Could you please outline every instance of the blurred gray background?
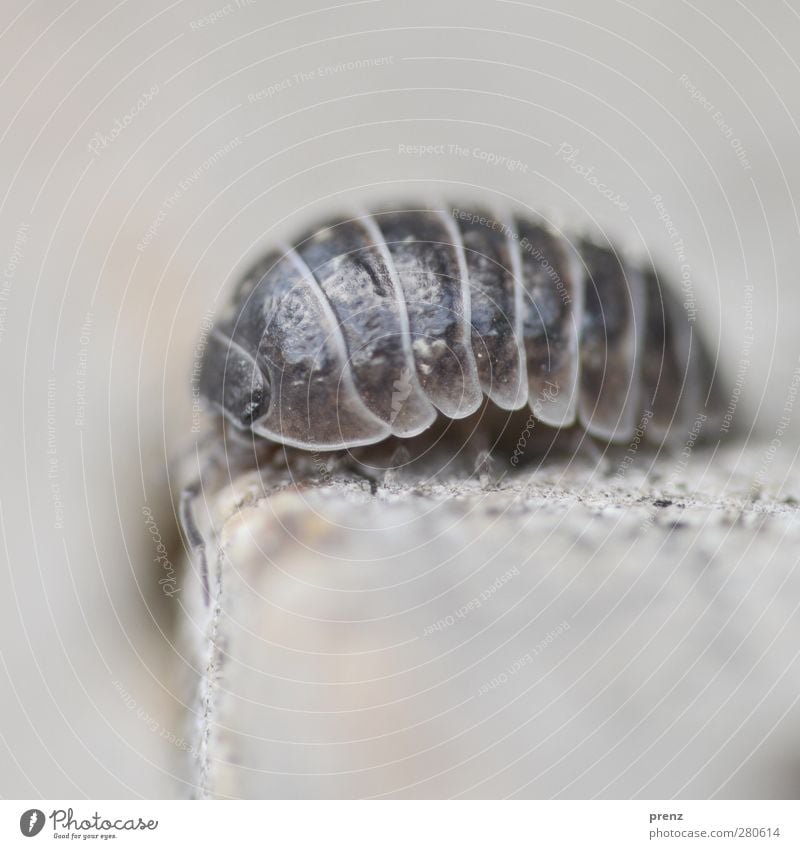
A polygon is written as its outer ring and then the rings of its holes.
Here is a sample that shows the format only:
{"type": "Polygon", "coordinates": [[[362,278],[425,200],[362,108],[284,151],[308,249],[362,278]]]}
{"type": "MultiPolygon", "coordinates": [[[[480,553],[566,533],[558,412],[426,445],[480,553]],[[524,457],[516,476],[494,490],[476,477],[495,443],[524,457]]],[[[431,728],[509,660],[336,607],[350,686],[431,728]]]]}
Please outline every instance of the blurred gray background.
{"type": "MultiPolygon", "coordinates": [[[[271,240],[348,200],[430,194],[505,198],[567,221],[613,233],[632,253],[651,252],[677,282],[683,278],[717,350],[740,423],[768,442],[779,426],[798,364],[800,117],[800,11],[796,3],[714,2],[432,2],[268,3],[263,0],[173,2],[6,2],[0,28],[0,266],[0,366],[3,387],[1,524],[4,591],[1,595],[0,794],[7,797],[107,797],[184,795],[178,757],[185,731],[172,628],[182,613],[180,592],[168,597],[156,532],[176,559],[168,463],[189,441],[192,424],[190,373],[199,326],[245,262],[271,240]],[[438,146],[423,156],[407,151],[418,144],[438,146]]],[[[800,415],[791,416],[778,441],[793,457],[800,415]]]]}

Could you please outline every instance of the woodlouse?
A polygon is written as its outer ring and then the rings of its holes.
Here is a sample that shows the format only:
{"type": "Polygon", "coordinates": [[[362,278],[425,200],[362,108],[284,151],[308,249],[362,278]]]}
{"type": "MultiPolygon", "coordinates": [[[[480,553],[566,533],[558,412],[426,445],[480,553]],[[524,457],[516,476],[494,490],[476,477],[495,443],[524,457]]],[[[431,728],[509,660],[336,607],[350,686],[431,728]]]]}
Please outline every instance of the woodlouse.
{"type": "MultiPolygon", "coordinates": [[[[716,413],[720,404],[712,388],[715,367],[674,293],[662,285],[656,270],[627,263],[610,244],[586,237],[571,241],[541,221],[525,215],[498,215],[489,210],[419,206],[343,215],[272,251],[244,275],[207,338],[199,392],[236,430],[301,449],[334,450],[417,435],[429,428],[440,413],[451,420],[471,415],[488,399],[501,411],[530,406],[537,421],[554,428],[577,428],[606,443],[627,443],[646,413],[648,438],[661,440],[670,432],[682,433],[695,416],[716,413]]],[[[184,495],[182,515],[191,542],[200,545],[188,505],[197,487],[184,495]]]]}
{"type": "Polygon", "coordinates": [[[506,411],[530,404],[539,420],[555,428],[580,424],[595,438],[623,442],[629,439],[644,409],[653,410],[650,433],[662,438],[676,416],[682,423],[705,407],[713,370],[711,361],[680,305],[652,269],[630,268],[612,247],[584,238],[573,244],[540,221],[521,216],[500,217],[490,212],[409,208],[342,217],[269,254],[243,277],[208,338],[200,381],[201,395],[232,424],[267,439],[300,448],[332,450],[377,442],[389,436],[408,437],[424,432],[439,414],[458,419],[476,411],[485,396],[506,411]]]}

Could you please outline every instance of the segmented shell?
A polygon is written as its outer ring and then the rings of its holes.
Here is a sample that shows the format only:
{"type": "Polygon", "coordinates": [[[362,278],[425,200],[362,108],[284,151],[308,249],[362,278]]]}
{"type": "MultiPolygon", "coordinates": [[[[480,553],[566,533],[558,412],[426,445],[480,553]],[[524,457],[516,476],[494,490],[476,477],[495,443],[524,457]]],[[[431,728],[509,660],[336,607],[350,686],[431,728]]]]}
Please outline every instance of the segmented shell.
{"type": "Polygon", "coordinates": [[[377,442],[389,436],[411,437],[429,428],[438,414],[462,419],[478,409],[486,396],[501,409],[516,410],[528,404],[540,422],[560,429],[579,425],[595,437],[612,442],[629,441],[644,414],[650,436],[663,437],[676,423],[681,427],[706,409],[713,375],[712,363],[682,309],[653,269],[630,268],[611,245],[581,238],[575,244],[540,221],[518,215],[500,216],[489,210],[447,210],[419,207],[351,214],[309,231],[292,246],[279,246],[246,274],[210,334],[200,382],[201,393],[230,423],[268,439],[301,448],[329,450],[377,442]]]}

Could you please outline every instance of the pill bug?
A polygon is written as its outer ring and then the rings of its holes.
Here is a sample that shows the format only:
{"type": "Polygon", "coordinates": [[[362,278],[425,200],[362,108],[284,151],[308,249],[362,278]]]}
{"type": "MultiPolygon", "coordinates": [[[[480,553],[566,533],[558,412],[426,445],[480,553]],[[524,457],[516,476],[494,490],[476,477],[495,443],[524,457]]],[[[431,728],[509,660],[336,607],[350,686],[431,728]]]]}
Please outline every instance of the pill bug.
{"type": "MultiPolygon", "coordinates": [[[[353,212],[309,229],[291,244],[279,245],[245,273],[207,336],[199,384],[200,394],[234,433],[310,451],[334,451],[420,435],[440,419],[462,419],[487,404],[504,412],[529,406],[537,421],[555,430],[575,428],[608,445],[628,443],[646,415],[647,439],[657,442],[686,429],[697,416],[717,416],[721,404],[714,386],[714,364],[682,305],[652,267],[629,263],[603,238],[569,238],[530,215],[422,205],[353,212]]],[[[186,489],[181,506],[182,523],[193,548],[203,544],[189,507],[200,488],[197,484],[186,489]]]]}

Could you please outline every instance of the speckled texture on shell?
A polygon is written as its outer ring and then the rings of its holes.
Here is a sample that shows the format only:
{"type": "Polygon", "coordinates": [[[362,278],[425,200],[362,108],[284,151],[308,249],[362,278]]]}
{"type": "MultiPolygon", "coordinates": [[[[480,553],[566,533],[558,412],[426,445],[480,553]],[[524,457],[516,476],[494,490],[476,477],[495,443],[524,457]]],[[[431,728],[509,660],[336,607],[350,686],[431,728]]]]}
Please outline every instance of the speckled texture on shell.
{"type": "Polygon", "coordinates": [[[611,245],[584,238],[572,241],[540,220],[479,210],[475,213],[421,207],[353,213],[308,230],[293,246],[278,247],[246,274],[210,335],[201,378],[201,393],[232,425],[274,441],[301,448],[333,450],[378,442],[390,436],[413,437],[429,428],[439,413],[454,420],[478,411],[486,395],[499,409],[512,410],[528,405],[540,422],[556,428],[582,427],[592,436],[608,442],[627,442],[645,415],[650,435],[662,439],[676,423],[682,431],[699,415],[714,415],[719,403],[710,392],[714,365],[685,313],[653,269],[631,268],[611,245]]]}

